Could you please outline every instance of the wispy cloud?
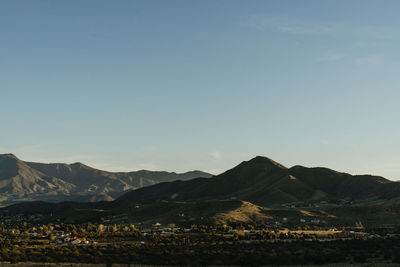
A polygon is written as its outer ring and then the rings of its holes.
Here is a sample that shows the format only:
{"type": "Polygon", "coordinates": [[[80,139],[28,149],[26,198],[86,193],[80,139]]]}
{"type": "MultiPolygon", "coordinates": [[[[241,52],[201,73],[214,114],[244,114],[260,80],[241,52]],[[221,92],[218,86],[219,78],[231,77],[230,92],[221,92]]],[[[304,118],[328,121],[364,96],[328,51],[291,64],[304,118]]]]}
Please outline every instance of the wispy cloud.
{"type": "Polygon", "coordinates": [[[363,32],[369,36],[375,39],[400,39],[400,30],[397,28],[385,27],[381,27],[369,25],[363,28],[363,32]]]}
{"type": "Polygon", "coordinates": [[[367,68],[371,69],[379,68],[383,66],[387,64],[391,61],[381,55],[373,54],[368,54],[356,56],[347,55],[339,53],[327,53],[317,58],[317,61],[324,62],[331,62],[346,61],[346,63],[352,64],[356,66],[358,68],[367,68]]]}
{"type": "Polygon", "coordinates": [[[345,55],[340,53],[327,53],[318,58],[318,61],[325,62],[332,62],[339,61],[345,58],[345,55]]]}
{"type": "Polygon", "coordinates": [[[351,22],[328,21],[302,20],[285,17],[280,17],[263,14],[256,14],[247,17],[241,20],[241,24],[261,30],[276,32],[285,34],[308,35],[332,35],[336,36],[341,35],[345,35],[351,37],[366,37],[370,39],[383,39],[400,40],[400,29],[386,26],[379,26],[366,23],[361,25],[351,22]]]}
{"type": "Polygon", "coordinates": [[[209,155],[215,160],[220,160],[222,157],[221,153],[218,151],[212,151],[214,152],[210,152],[209,155]]]}
{"type": "Polygon", "coordinates": [[[361,57],[355,59],[355,65],[359,67],[378,67],[382,65],[384,61],[382,57],[378,55],[369,55],[361,57]]]}
{"type": "Polygon", "coordinates": [[[296,20],[282,17],[277,17],[265,15],[253,15],[244,20],[243,24],[262,30],[269,30],[282,33],[299,34],[316,34],[331,33],[337,29],[338,25],[333,24],[329,23],[320,23],[309,21],[296,20]]]}

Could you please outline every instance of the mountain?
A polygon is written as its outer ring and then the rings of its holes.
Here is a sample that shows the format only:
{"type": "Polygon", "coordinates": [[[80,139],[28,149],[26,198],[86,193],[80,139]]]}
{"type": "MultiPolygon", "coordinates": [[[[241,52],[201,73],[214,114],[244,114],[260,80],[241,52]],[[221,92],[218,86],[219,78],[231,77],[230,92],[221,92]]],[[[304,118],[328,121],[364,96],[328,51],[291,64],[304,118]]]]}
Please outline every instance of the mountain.
{"type": "MultiPolygon", "coordinates": [[[[75,202],[47,203],[43,202],[26,202],[9,206],[0,210],[0,215],[9,218],[16,214],[24,214],[28,216],[41,214],[43,222],[58,220],[66,222],[103,222],[117,223],[122,221],[148,225],[158,221],[164,223],[176,223],[184,225],[198,224],[259,223],[271,225],[281,222],[297,226],[300,220],[304,221],[319,220],[325,225],[350,226],[359,221],[366,225],[396,224],[400,226],[400,183],[391,181],[379,176],[363,175],[352,175],[325,168],[310,168],[299,166],[288,168],[266,157],[255,157],[217,176],[210,178],[199,178],[183,181],[163,182],[131,191],[110,202],[109,195],[95,190],[91,197],[94,202],[81,203],[75,202]]],[[[16,162],[19,167],[14,169],[19,172],[15,181],[24,181],[24,190],[33,190],[35,182],[46,185],[43,181],[61,182],[58,177],[64,177],[63,182],[70,186],[72,191],[81,186],[81,191],[90,187],[97,179],[106,181],[107,186],[97,186],[105,191],[111,183],[109,179],[117,179],[121,184],[128,183],[131,173],[123,173],[118,179],[114,176],[105,178],[109,173],[93,169],[82,164],[41,164],[20,162],[10,155],[6,161],[16,162]],[[79,183],[83,174],[89,177],[86,181],[79,183]],[[36,180],[30,181],[33,176],[36,180]]],[[[16,177],[13,168],[6,168],[7,172],[1,171],[0,176],[16,177]]],[[[143,171],[135,174],[144,179],[152,173],[143,171]]],[[[49,190],[43,185],[41,196],[49,190]]],[[[0,166],[4,163],[5,157],[1,157],[0,166]]]]}
{"type": "Polygon", "coordinates": [[[180,174],[172,172],[154,171],[141,170],[134,172],[108,172],[92,168],[81,163],[68,164],[56,163],[49,164],[29,162],[25,162],[19,159],[14,154],[2,154],[0,157],[0,205],[5,205],[22,201],[31,201],[35,200],[56,201],[70,200],[79,201],[110,201],[128,191],[142,187],[157,184],[155,183],[179,180],[187,180],[199,177],[211,177],[212,175],[199,171],[193,171],[180,174]]]}
{"type": "Polygon", "coordinates": [[[200,178],[187,181],[177,181],[159,184],[132,191],[122,196],[117,200],[141,203],[146,203],[163,200],[186,201],[237,199],[251,202],[265,207],[294,202],[303,202],[314,203],[322,201],[370,202],[394,200],[400,198],[400,183],[391,181],[382,177],[367,175],[352,175],[331,170],[327,168],[310,168],[299,166],[288,168],[266,157],[259,156],[247,161],[243,162],[237,166],[211,179],[200,178]]]}
{"type": "Polygon", "coordinates": [[[33,196],[39,195],[48,196],[53,196],[59,194],[67,194],[75,188],[75,185],[65,181],[59,178],[47,175],[29,167],[26,163],[20,160],[11,154],[0,155],[0,190],[1,196],[0,201],[5,202],[12,197],[21,200],[28,195],[33,196]]]}

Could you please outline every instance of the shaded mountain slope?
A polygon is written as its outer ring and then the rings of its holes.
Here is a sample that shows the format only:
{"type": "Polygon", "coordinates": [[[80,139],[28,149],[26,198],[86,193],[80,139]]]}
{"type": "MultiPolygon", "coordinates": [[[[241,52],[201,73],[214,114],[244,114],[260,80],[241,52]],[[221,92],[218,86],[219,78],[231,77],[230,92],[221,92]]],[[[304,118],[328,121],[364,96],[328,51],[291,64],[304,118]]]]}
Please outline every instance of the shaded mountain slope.
{"type": "Polygon", "coordinates": [[[262,199],[265,195],[265,190],[271,185],[277,182],[287,174],[287,168],[268,159],[262,157],[258,157],[248,162],[243,162],[236,167],[226,172],[211,179],[196,179],[188,181],[177,181],[169,183],[161,183],[155,186],[151,186],[148,190],[138,190],[128,193],[119,199],[124,200],[143,202],[148,202],[160,200],[182,200],[189,201],[194,200],[225,199],[236,198],[245,200],[250,198],[253,199],[262,199]]]}
{"type": "Polygon", "coordinates": [[[400,183],[391,181],[382,177],[369,175],[351,175],[346,173],[342,173],[326,168],[308,168],[300,166],[296,166],[289,169],[290,173],[308,185],[314,188],[324,192],[330,196],[330,198],[345,198],[358,199],[377,198],[388,199],[398,197],[400,196],[400,183]]]}
{"type": "Polygon", "coordinates": [[[338,172],[325,168],[308,168],[300,166],[296,166],[289,169],[278,163],[266,157],[257,157],[248,161],[243,162],[232,169],[211,179],[196,179],[188,181],[178,181],[170,183],[162,183],[152,186],[132,191],[122,196],[119,200],[143,203],[162,200],[191,201],[217,199],[239,199],[252,202],[258,205],[267,206],[293,202],[315,202],[323,200],[340,200],[344,199],[355,201],[387,200],[400,197],[400,183],[391,181],[381,177],[366,175],[352,175],[338,172]]]}

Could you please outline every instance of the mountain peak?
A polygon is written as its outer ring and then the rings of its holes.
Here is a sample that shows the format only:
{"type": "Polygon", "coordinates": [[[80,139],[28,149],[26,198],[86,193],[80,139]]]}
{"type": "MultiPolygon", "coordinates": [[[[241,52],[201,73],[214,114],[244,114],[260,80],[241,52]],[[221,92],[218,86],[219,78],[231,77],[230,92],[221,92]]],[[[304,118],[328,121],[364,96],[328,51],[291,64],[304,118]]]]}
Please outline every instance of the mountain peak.
{"type": "Polygon", "coordinates": [[[72,167],[87,168],[92,168],[86,165],[81,162],[76,162],[69,165],[72,167]]]}
{"type": "Polygon", "coordinates": [[[0,154],[0,158],[5,158],[18,159],[14,154],[10,153],[6,153],[4,154],[0,154]]]}
{"type": "Polygon", "coordinates": [[[24,164],[22,161],[13,154],[9,153],[5,154],[0,154],[0,169],[8,169],[12,168],[13,169],[17,168],[17,166],[23,166],[24,164]]]}
{"type": "Polygon", "coordinates": [[[263,156],[257,156],[252,159],[246,162],[248,163],[263,164],[263,165],[279,167],[280,168],[286,169],[286,167],[279,163],[267,157],[263,156]]]}

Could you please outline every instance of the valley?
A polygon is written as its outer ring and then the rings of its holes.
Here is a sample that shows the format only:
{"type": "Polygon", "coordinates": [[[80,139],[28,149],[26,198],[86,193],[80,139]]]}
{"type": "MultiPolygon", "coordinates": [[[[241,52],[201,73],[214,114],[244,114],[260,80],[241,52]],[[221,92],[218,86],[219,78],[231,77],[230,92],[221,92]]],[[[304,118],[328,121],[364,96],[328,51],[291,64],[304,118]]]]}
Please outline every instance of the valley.
{"type": "MultiPolygon", "coordinates": [[[[184,174],[185,179],[169,181],[170,177],[176,178],[177,174],[162,173],[155,184],[123,192],[113,198],[93,198],[89,201],[38,201],[27,201],[30,199],[13,199],[16,203],[0,208],[0,247],[13,249],[0,249],[0,259],[10,262],[108,263],[123,264],[131,263],[157,265],[163,264],[178,265],[195,264],[199,265],[244,264],[249,261],[259,264],[291,265],[296,264],[373,264],[393,266],[399,262],[397,255],[400,235],[400,204],[399,183],[380,177],[368,175],[352,175],[324,168],[309,168],[298,166],[288,168],[266,157],[254,157],[217,176],[188,178],[192,175],[184,174]]],[[[0,157],[13,161],[19,166],[15,180],[23,180],[23,186],[17,186],[6,193],[28,188],[37,189],[36,183],[55,191],[37,190],[27,195],[36,199],[47,200],[47,193],[70,189],[69,193],[74,192],[77,183],[82,188],[111,192],[109,180],[121,184],[136,180],[132,178],[135,173],[111,173],[95,170],[81,164],[77,166],[54,164],[47,165],[20,162],[15,156],[0,157]],[[106,186],[94,186],[97,181],[106,181],[106,186]],[[27,183],[23,178],[38,177],[27,183]],[[53,177],[64,177],[62,181],[53,177]],[[31,169],[24,166],[36,167],[31,169]]],[[[8,177],[15,171],[2,167],[0,177],[8,177]]]]}

